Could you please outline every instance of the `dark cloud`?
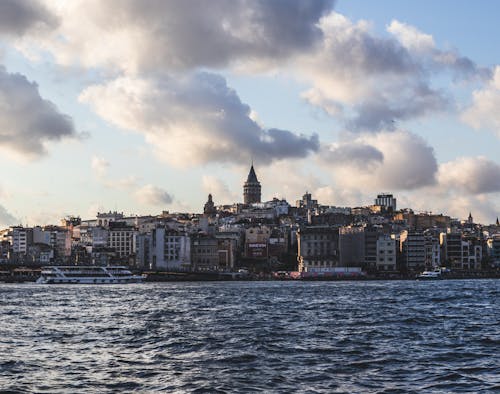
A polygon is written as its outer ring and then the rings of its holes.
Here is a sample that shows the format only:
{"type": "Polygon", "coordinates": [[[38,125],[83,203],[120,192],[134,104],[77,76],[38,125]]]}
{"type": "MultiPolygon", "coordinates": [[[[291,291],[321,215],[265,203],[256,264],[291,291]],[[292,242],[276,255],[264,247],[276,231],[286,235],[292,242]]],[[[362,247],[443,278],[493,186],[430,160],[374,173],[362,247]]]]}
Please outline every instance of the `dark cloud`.
{"type": "Polygon", "coordinates": [[[383,153],[375,147],[361,142],[350,143],[337,145],[330,148],[323,152],[323,157],[329,164],[336,163],[339,165],[352,165],[362,169],[367,169],[373,165],[382,163],[384,159],[383,153]]]}
{"type": "Polygon", "coordinates": [[[21,35],[32,29],[43,28],[52,28],[57,26],[58,19],[43,5],[36,0],[0,0],[0,34],[21,35]]]}
{"type": "Polygon", "coordinates": [[[142,187],[135,192],[135,196],[138,201],[143,204],[150,205],[154,205],[158,206],[171,204],[173,202],[173,198],[168,192],[161,188],[150,184],[142,187]]]}
{"type": "Polygon", "coordinates": [[[23,154],[32,155],[40,155],[45,153],[45,143],[51,141],[57,141],[65,137],[71,137],[76,135],[72,119],[68,116],[61,113],[53,103],[41,97],[36,83],[28,81],[25,76],[16,73],[12,74],[7,72],[4,67],[0,66],[0,145],[6,147],[23,154]]]}
{"type": "Polygon", "coordinates": [[[398,101],[379,95],[377,95],[362,102],[354,107],[355,116],[346,122],[348,129],[354,131],[367,131],[394,130],[396,121],[402,121],[420,117],[430,113],[443,111],[451,105],[450,100],[444,93],[430,88],[425,84],[420,84],[419,86],[407,86],[407,95],[400,91],[396,94],[398,101]]]}
{"type": "Polygon", "coordinates": [[[224,78],[212,73],[201,72],[172,78],[150,79],[122,78],[103,85],[88,87],[79,99],[90,104],[100,116],[121,127],[145,133],[147,140],[155,146],[167,160],[175,162],[180,165],[189,165],[210,162],[247,162],[253,158],[265,164],[277,159],[305,157],[309,153],[319,150],[319,140],[317,135],[306,136],[279,129],[264,129],[250,117],[251,111],[250,107],[242,102],[235,91],[228,87],[224,78]]]}
{"type": "Polygon", "coordinates": [[[117,68],[143,72],[178,71],[202,67],[219,68],[247,62],[258,68],[262,62],[274,63],[311,48],[323,34],[317,25],[320,18],[332,9],[334,1],[330,0],[209,0],[142,0],[122,0],[90,1],[70,5],[63,10],[60,16],[64,22],[57,34],[64,38],[64,42],[53,43],[54,52],[65,51],[64,62],[70,57],[76,62],[83,62],[93,66],[111,65],[117,68]],[[79,18],[86,20],[85,29],[79,30],[77,25],[79,18]],[[86,45],[90,37],[102,37],[102,40],[86,45]],[[119,42],[112,51],[108,51],[109,42],[119,42]]]}

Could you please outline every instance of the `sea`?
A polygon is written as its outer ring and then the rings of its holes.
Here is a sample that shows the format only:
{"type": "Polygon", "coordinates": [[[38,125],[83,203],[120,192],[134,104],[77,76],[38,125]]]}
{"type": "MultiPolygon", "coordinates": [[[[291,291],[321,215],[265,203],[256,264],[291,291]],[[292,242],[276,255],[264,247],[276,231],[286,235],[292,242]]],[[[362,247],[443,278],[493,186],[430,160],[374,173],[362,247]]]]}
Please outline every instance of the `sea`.
{"type": "Polygon", "coordinates": [[[413,281],[291,282],[189,282],[116,285],[66,285],[0,284],[0,393],[11,393],[266,393],[500,393],[500,280],[442,280],[425,282],[413,281]]]}

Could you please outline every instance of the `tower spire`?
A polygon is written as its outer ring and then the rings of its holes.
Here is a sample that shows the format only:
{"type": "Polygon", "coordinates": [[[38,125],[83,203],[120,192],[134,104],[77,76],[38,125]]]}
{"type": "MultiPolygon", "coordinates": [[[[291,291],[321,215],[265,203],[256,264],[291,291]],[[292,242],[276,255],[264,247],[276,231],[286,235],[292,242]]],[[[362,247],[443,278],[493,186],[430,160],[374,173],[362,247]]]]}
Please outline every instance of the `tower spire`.
{"type": "Polygon", "coordinates": [[[244,183],[243,192],[244,202],[245,204],[260,203],[261,201],[261,186],[254,169],[253,162],[253,157],[251,166],[246,182],[244,183]]]}

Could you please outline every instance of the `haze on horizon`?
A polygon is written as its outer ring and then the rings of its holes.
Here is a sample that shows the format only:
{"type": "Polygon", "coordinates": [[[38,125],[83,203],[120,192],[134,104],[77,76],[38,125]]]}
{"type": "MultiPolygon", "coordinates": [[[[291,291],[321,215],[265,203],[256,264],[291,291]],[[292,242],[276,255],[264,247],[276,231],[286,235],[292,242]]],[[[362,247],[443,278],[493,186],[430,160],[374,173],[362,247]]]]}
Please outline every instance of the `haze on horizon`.
{"type": "Polygon", "coordinates": [[[117,210],[137,214],[157,213],[163,210],[200,212],[209,191],[217,204],[241,201],[241,187],[253,159],[262,187],[264,200],[282,196],[292,203],[307,190],[324,205],[351,206],[370,204],[378,192],[392,192],[400,205],[465,218],[471,210],[478,221],[492,224],[500,212],[500,111],[500,58],[493,41],[500,29],[494,19],[500,10],[498,2],[442,1],[405,2],[388,0],[368,4],[362,1],[254,0],[149,0],[67,1],[4,0],[0,2],[0,142],[2,173],[0,181],[0,225],[54,223],[66,215],[94,216],[97,211],[117,210]]]}

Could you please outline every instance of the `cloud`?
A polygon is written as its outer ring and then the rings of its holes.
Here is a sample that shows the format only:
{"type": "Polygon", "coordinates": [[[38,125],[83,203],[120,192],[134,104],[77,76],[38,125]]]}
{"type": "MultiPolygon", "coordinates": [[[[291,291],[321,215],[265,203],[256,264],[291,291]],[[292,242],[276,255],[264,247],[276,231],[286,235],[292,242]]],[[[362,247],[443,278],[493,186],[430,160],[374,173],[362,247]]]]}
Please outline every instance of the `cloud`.
{"type": "Polygon", "coordinates": [[[433,149],[419,136],[409,132],[400,130],[395,132],[387,131],[376,134],[364,134],[357,137],[353,141],[330,145],[323,150],[320,156],[320,162],[332,172],[338,186],[360,190],[412,190],[435,184],[435,176],[438,168],[433,149]]]}
{"type": "Polygon", "coordinates": [[[453,108],[452,95],[445,90],[433,86],[434,78],[451,75],[456,79],[481,79],[489,75],[490,70],[480,68],[468,58],[461,56],[455,51],[444,51],[436,48],[433,37],[410,26],[394,20],[386,29],[393,35],[388,37],[378,36],[371,31],[370,24],[365,21],[353,22],[341,14],[333,12],[320,20],[319,26],[323,33],[323,37],[313,50],[305,53],[297,59],[296,67],[292,67],[294,75],[313,85],[301,96],[310,103],[324,109],[327,113],[344,121],[348,130],[362,132],[376,132],[395,128],[394,122],[421,118],[453,108]]]}
{"type": "Polygon", "coordinates": [[[215,74],[204,72],[168,77],[143,79],[128,77],[122,77],[105,84],[91,86],[85,89],[80,96],[80,101],[88,104],[104,119],[122,128],[144,133],[147,141],[154,146],[159,157],[178,166],[189,166],[210,162],[248,162],[253,158],[267,164],[273,160],[303,157],[319,149],[318,135],[307,136],[280,129],[264,129],[251,119],[251,108],[242,102],[234,90],[228,87],[224,78],[215,74]]]}
{"type": "Polygon", "coordinates": [[[17,36],[21,36],[29,31],[38,32],[45,29],[53,29],[58,25],[58,20],[55,15],[48,10],[45,6],[36,0],[2,0],[0,3],[0,34],[4,34],[17,36]]]}
{"type": "Polygon", "coordinates": [[[139,189],[135,192],[135,196],[138,201],[143,204],[148,205],[170,205],[173,201],[173,197],[167,192],[163,189],[153,185],[149,184],[139,189]]]}
{"type": "Polygon", "coordinates": [[[129,190],[137,187],[139,180],[139,178],[133,175],[131,175],[126,177],[118,179],[108,180],[103,181],[104,186],[105,186],[111,189],[125,190],[129,190]]]}
{"type": "Polygon", "coordinates": [[[219,178],[209,175],[204,175],[202,178],[202,187],[205,193],[210,193],[213,197],[215,205],[224,204],[229,204],[237,201],[241,198],[234,193],[230,191],[226,183],[219,178]]]}
{"type": "Polygon", "coordinates": [[[58,141],[64,138],[77,136],[72,119],[68,116],[61,113],[53,103],[41,97],[36,83],[28,81],[25,76],[16,73],[12,74],[7,72],[4,67],[0,66],[0,146],[24,155],[34,157],[45,154],[47,142],[58,141]]]}
{"type": "Polygon", "coordinates": [[[107,1],[93,0],[75,1],[55,5],[48,3],[61,20],[60,27],[50,35],[38,38],[39,44],[54,55],[57,62],[66,65],[82,65],[86,67],[108,67],[134,73],[195,69],[199,67],[220,68],[245,63],[260,67],[261,63],[270,64],[286,59],[295,53],[306,50],[322,35],[317,23],[321,17],[333,8],[333,0],[280,0],[276,1],[258,0],[213,0],[208,2],[203,0],[186,1],[182,0],[145,0],[138,2],[134,0],[107,1]]]}
{"type": "Polygon", "coordinates": [[[421,62],[427,65],[427,68],[433,69],[437,71],[440,69],[447,69],[453,72],[456,78],[477,78],[482,79],[491,77],[491,69],[479,67],[469,58],[461,55],[455,50],[441,50],[436,47],[433,37],[420,31],[416,28],[410,25],[393,20],[387,28],[388,32],[394,35],[399,42],[414,55],[421,57],[421,62]]]}
{"type": "Polygon", "coordinates": [[[341,165],[346,164],[357,167],[362,170],[367,170],[371,167],[381,164],[384,160],[384,155],[380,150],[373,146],[360,141],[356,142],[349,143],[333,144],[327,149],[323,151],[323,158],[330,162],[335,162],[341,165]]]}
{"type": "Polygon", "coordinates": [[[474,128],[478,129],[483,128],[491,130],[500,138],[500,111],[497,110],[500,108],[500,66],[496,66],[493,76],[487,85],[481,89],[477,90],[473,92],[473,102],[471,106],[465,110],[462,116],[462,120],[474,128]]]}
{"type": "Polygon", "coordinates": [[[109,168],[110,164],[110,163],[103,158],[97,156],[93,156],[91,162],[91,167],[98,177],[102,177],[106,175],[107,169],[109,168]]]}
{"type": "Polygon", "coordinates": [[[5,227],[19,223],[19,220],[6,210],[6,208],[1,205],[0,206],[0,225],[5,227]]]}
{"type": "Polygon", "coordinates": [[[470,194],[476,194],[500,192],[500,165],[489,159],[481,157],[463,157],[440,165],[438,177],[439,183],[442,187],[456,190],[470,194]]]}

